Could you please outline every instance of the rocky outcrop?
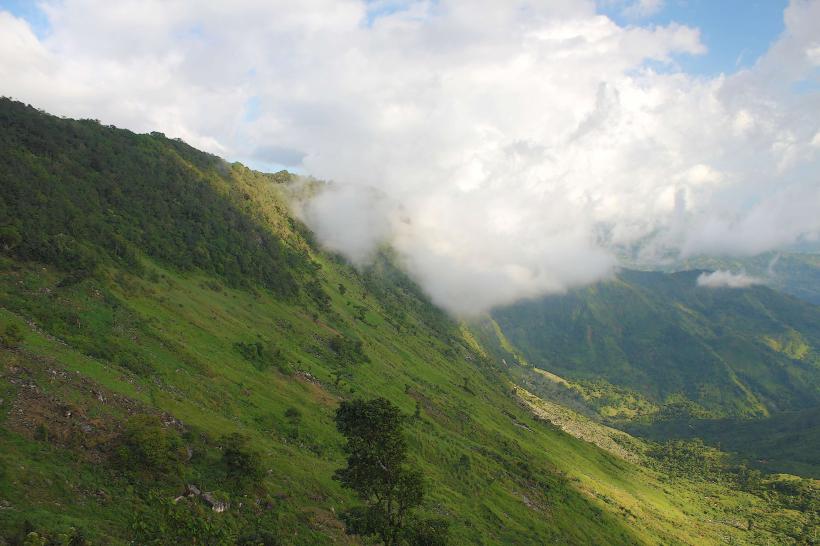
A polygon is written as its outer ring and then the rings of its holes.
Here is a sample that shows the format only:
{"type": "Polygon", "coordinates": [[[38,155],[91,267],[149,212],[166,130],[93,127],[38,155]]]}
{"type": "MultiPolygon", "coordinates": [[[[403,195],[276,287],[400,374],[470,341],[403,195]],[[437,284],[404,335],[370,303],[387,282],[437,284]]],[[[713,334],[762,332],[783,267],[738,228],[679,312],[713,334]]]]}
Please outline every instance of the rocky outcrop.
{"type": "Polygon", "coordinates": [[[216,512],[220,513],[226,511],[229,507],[229,503],[217,499],[212,492],[202,492],[197,486],[192,484],[188,484],[183,495],[178,496],[174,499],[174,503],[191,498],[199,500],[216,512]]]}

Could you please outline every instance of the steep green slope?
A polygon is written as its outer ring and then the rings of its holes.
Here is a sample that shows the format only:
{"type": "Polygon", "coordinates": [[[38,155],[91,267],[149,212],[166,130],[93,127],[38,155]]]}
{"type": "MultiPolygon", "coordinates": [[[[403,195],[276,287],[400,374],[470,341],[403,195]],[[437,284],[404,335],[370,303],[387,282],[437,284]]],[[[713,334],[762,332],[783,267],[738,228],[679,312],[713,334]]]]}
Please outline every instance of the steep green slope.
{"type": "Polygon", "coordinates": [[[57,119],[5,100],[1,102],[0,272],[0,537],[15,545],[32,529],[55,540],[82,533],[96,544],[147,543],[159,533],[178,542],[296,544],[357,543],[345,534],[337,514],[357,501],[330,478],[345,458],[331,418],[340,398],[386,396],[410,416],[407,434],[412,456],[427,478],[429,495],[423,511],[451,521],[452,544],[711,544],[729,539],[739,543],[805,543],[816,523],[809,507],[796,504],[803,496],[741,491],[733,481],[675,478],[640,461],[627,461],[536,418],[513,389],[508,372],[468,332],[431,305],[386,254],[363,272],[318,249],[305,229],[288,214],[286,175],[266,176],[229,164],[158,135],[136,135],[86,122],[57,119]],[[211,511],[204,502],[172,499],[183,494],[189,483],[231,504],[225,512],[211,511]],[[249,472],[237,472],[225,455],[239,451],[249,472]],[[758,528],[735,524],[736,517],[759,519],[758,528]]]}
{"type": "MultiPolygon", "coordinates": [[[[588,389],[627,390],[645,397],[650,404],[642,414],[668,418],[684,415],[696,417],[763,416],[775,411],[800,409],[820,405],[820,308],[759,286],[743,289],[713,289],[696,286],[700,270],[670,274],[624,270],[615,279],[563,295],[522,302],[491,313],[507,340],[532,364],[584,385],[588,389]]],[[[613,417],[635,417],[628,415],[609,415],[613,417]]]]}

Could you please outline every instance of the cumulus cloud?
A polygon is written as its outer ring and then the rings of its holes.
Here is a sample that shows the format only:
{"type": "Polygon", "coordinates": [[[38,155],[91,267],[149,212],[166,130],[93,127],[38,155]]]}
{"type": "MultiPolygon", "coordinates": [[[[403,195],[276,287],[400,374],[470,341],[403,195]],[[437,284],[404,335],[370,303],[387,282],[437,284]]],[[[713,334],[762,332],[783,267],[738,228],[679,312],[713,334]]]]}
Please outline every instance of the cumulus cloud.
{"type": "Polygon", "coordinates": [[[637,0],[625,8],[625,15],[637,18],[648,17],[657,13],[663,8],[664,2],[663,0],[637,0]]]}
{"type": "Polygon", "coordinates": [[[620,10],[622,15],[630,19],[642,19],[656,14],[662,10],[664,6],[664,0],[599,0],[599,4],[606,7],[614,7],[620,10]]]}
{"type": "Polygon", "coordinates": [[[697,277],[697,285],[702,287],[713,288],[727,288],[740,289],[763,283],[763,280],[741,273],[735,273],[725,270],[718,270],[710,273],[703,273],[697,277]]]}
{"type": "MultiPolygon", "coordinates": [[[[706,52],[697,29],[677,24],[622,27],[597,12],[594,1],[506,2],[463,0],[366,2],[355,0],[193,2],[185,0],[65,0],[43,4],[52,28],[37,37],[26,22],[0,11],[0,91],[62,115],[92,117],[140,131],[160,130],[218,154],[256,164],[284,164],[335,183],[302,208],[304,216],[327,246],[363,263],[381,243],[391,244],[434,300],[455,312],[470,314],[523,297],[562,290],[611,275],[619,252],[637,253],[646,260],[703,253],[754,254],[820,235],[819,116],[820,93],[800,85],[817,78],[820,1],[793,0],[784,14],[786,31],[751,69],[710,78],[680,72],[676,59],[706,52]]],[[[655,10],[661,2],[621,2],[625,9],[655,10]]]]}

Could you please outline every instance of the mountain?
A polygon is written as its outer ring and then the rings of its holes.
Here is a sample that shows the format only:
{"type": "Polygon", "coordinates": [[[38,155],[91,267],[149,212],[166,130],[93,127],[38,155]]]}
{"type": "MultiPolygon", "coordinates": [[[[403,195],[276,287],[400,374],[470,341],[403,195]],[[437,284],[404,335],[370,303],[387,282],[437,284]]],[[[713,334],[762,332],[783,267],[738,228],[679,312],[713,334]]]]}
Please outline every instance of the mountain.
{"type": "Polygon", "coordinates": [[[656,418],[690,416],[702,418],[737,417],[763,417],[775,412],[820,406],[820,308],[760,285],[741,289],[699,287],[697,280],[703,271],[668,273],[623,270],[612,280],[564,294],[526,301],[493,311],[492,318],[505,338],[530,364],[591,388],[609,389],[616,397],[618,390],[635,394],[631,412],[610,406],[608,416],[628,419],[650,416],[656,418]]]}
{"type": "MultiPolygon", "coordinates": [[[[310,231],[291,213],[290,202],[301,188],[287,173],[261,174],[201,152],[160,134],[138,135],[87,120],[60,119],[4,98],[0,102],[0,526],[0,543],[147,544],[360,544],[346,533],[339,515],[360,501],[332,477],[346,457],[332,419],[341,400],[384,396],[403,410],[410,457],[426,478],[427,497],[421,514],[449,521],[451,544],[626,544],[809,543],[817,523],[817,482],[792,476],[752,474],[697,442],[654,443],[611,430],[514,382],[521,368],[482,342],[484,331],[455,321],[432,305],[386,250],[367,268],[358,269],[318,246],[310,231]]],[[[804,336],[813,336],[798,319],[793,327],[804,336]]],[[[795,406],[811,391],[795,389],[795,406]]]]}
{"type": "Polygon", "coordinates": [[[782,472],[812,477],[820,480],[820,455],[817,448],[820,443],[820,406],[800,411],[779,413],[766,418],[754,420],[723,419],[705,420],[690,419],[661,421],[647,424],[636,423],[628,427],[631,432],[658,441],[683,438],[688,439],[698,438],[745,458],[754,466],[769,472],[782,472]]]}
{"type": "Polygon", "coordinates": [[[701,269],[742,271],[749,275],[757,278],[770,287],[808,302],[820,305],[820,253],[814,248],[808,248],[804,251],[770,252],[748,258],[702,257],[691,258],[676,264],[677,269],[701,269]]]}

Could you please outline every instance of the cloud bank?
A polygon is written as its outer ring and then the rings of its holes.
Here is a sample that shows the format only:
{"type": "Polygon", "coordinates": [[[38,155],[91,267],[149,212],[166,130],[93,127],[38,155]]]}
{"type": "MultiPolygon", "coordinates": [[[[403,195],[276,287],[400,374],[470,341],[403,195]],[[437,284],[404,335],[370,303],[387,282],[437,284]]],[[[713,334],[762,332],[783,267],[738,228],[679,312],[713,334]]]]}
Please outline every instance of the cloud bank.
{"type": "MultiPolygon", "coordinates": [[[[437,303],[456,313],[471,314],[524,297],[563,290],[611,275],[619,253],[639,254],[643,262],[697,254],[752,254],[819,237],[820,225],[820,1],[793,0],[784,14],[786,31],[751,69],[712,78],[682,73],[676,59],[706,53],[697,29],[675,24],[621,26],[597,12],[594,1],[558,0],[549,2],[305,0],[299,3],[253,0],[227,2],[68,0],[44,3],[51,30],[38,37],[25,21],[0,11],[0,92],[63,115],[92,117],[139,131],[159,130],[231,159],[286,164],[336,184],[304,208],[305,217],[327,245],[362,263],[383,242],[394,246],[410,271],[437,303]]],[[[638,19],[661,7],[661,1],[620,2],[638,19]]]]}
{"type": "Polygon", "coordinates": [[[713,288],[732,288],[737,289],[744,288],[763,283],[763,280],[741,273],[735,273],[725,270],[719,270],[709,273],[703,273],[697,277],[697,285],[702,287],[713,288]]]}

